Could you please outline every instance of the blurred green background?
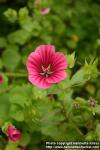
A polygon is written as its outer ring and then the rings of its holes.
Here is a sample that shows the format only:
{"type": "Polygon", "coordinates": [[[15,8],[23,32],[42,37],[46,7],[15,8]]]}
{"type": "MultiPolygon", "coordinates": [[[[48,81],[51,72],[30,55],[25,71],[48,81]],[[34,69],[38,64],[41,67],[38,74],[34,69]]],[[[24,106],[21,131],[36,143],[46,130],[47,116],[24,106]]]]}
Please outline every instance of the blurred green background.
{"type": "MultiPolygon", "coordinates": [[[[9,120],[15,124],[21,129],[27,130],[28,127],[29,129],[28,133],[25,133],[25,138],[22,143],[24,146],[28,146],[28,150],[40,150],[40,146],[44,150],[41,146],[43,141],[48,139],[61,140],[83,140],[81,139],[88,140],[100,139],[100,122],[99,124],[100,107],[96,110],[89,110],[85,111],[83,106],[82,110],[75,112],[76,116],[73,116],[74,120],[76,124],[83,132],[84,136],[80,134],[78,136],[77,131],[78,129],[70,126],[70,123],[66,126],[65,122],[64,124],[58,128],[54,125],[52,127],[51,122],[60,120],[63,120],[63,117],[59,118],[60,113],[58,111],[58,117],[55,118],[56,113],[55,108],[60,107],[60,104],[55,101],[52,102],[52,105],[47,103],[48,92],[39,90],[34,87],[34,88],[29,84],[27,79],[24,75],[27,73],[26,68],[26,62],[27,58],[31,51],[34,51],[37,46],[43,44],[51,44],[55,45],[57,51],[61,51],[65,54],[70,54],[75,51],[76,58],[76,62],[75,67],[68,73],[73,75],[80,67],[84,65],[85,59],[89,61],[94,58],[98,58],[98,69],[100,69],[100,0],[0,0],[0,71],[1,75],[3,75],[5,83],[2,85],[0,85],[0,126],[2,126],[2,122],[9,120]],[[51,116],[47,115],[41,124],[41,130],[38,126],[38,117],[43,116],[52,109],[55,109],[54,113],[51,113],[51,116]],[[91,113],[89,117],[89,113],[93,111],[97,113],[96,117],[91,115],[91,113]],[[36,101],[31,103],[31,101],[26,99],[30,97],[31,100],[33,96],[36,101]],[[43,14],[43,12],[46,8],[50,8],[47,14],[43,14]],[[68,130],[64,136],[66,127],[68,130]],[[83,114],[79,116],[79,115],[83,110],[83,114]],[[33,107],[30,106],[33,103],[33,107]],[[36,108],[38,104],[39,108],[36,108]],[[31,121],[33,116],[33,122],[31,121]],[[45,126],[48,124],[50,126],[45,126]],[[27,109],[27,114],[26,111],[26,107],[27,109]],[[83,116],[83,120],[81,119],[83,116]]],[[[88,82],[80,88],[80,87],[75,88],[74,92],[71,90],[64,94],[60,93],[60,89],[59,90],[55,88],[49,92],[49,94],[55,93],[59,92],[59,97],[66,99],[75,99],[75,97],[84,97],[84,99],[80,98],[77,100],[80,104],[82,99],[82,105],[85,105],[83,101],[87,101],[89,97],[93,97],[99,104],[100,98],[100,79],[99,77],[89,82],[88,82]]],[[[2,135],[0,150],[3,150],[7,142],[5,139],[4,135],[2,135]]],[[[17,148],[8,149],[6,148],[5,150],[14,150],[17,148]]],[[[53,94],[53,99],[60,99],[55,97],[53,94]]],[[[66,86],[63,82],[62,86],[66,86]]],[[[52,99],[52,95],[49,95],[51,99],[52,99]]],[[[69,106],[68,104],[66,111],[69,106]]]]}

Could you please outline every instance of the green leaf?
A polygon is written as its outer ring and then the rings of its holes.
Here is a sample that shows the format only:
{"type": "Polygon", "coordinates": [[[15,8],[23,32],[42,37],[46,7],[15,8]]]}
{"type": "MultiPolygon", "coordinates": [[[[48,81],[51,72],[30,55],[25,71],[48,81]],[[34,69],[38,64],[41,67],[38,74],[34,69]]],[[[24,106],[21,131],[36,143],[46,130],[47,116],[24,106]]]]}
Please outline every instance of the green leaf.
{"type": "Polygon", "coordinates": [[[7,50],[18,51],[19,49],[18,45],[16,44],[7,44],[6,49],[7,50]]]}
{"type": "Polygon", "coordinates": [[[14,23],[17,19],[17,14],[16,10],[12,9],[13,8],[8,8],[4,13],[4,14],[11,23],[14,23]]]}
{"type": "Polygon", "coordinates": [[[72,99],[73,90],[69,89],[67,90],[62,92],[61,90],[58,94],[58,97],[60,98],[58,98],[61,103],[62,105],[61,104],[61,108],[63,104],[63,106],[64,108],[67,114],[68,113],[72,110],[72,103],[73,97],[72,99]]]}
{"type": "Polygon", "coordinates": [[[36,25],[37,21],[32,20],[32,18],[28,15],[29,13],[27,8],[25,6],[23,9],[22,7],[19,11],[19,19],[18,17],[19,21],[19,22],[22,28],[27,31],[29,32],[33,32],[32,31],[34,27],[37,28],[38,26],[38,25],[37,23],[36,25]]]}
{"type": "Polygon", "coordinates": [[[39,89],[36,87],[35,86],[32,90],[34,98],[37,99],[45,99],[47,96],[47,92],[45,90],[39,89]]]}
{"type": "Polygon", "coordinates": [[[18,65],[20,61],[20,56],[18,52],[13,49],[14,50],[10,49],[6,49],[8,50],[5,50],[2,57],[3,65],[9,70],[15,70],[18,65]]]}
{"type": "Polygon", "coordinates": [[[70,83],[72,85],[84,84],[87,80],[88,79],[84,78],[84,73],[85,73],[83,69],[81,69],[77,71],[72,77],[70,83]]]}
{"type": "Polygon", "coordinates": [[[18,144],[15,142],[8,142],[8,143],[5,148],[4,150],[19,150],[17,147],[18,144]]]}
{"type": "Polygon", "coordinates": [[[92,95],[95,94],[96,88],[95,86],[91,84],[87,84],[86,87],[86,89],[89,93],[90,94],[92,95]]]}
{"type": "Polygon", "coordinates": [[[85,137],[86,142],[87,141],[91,141],[95,139],[96,141],[96,135],[94,131],[91,131],[87,133],[85,137]]]}
{"type": "Polygon", "coordinates": [[[0,119],[3,121],[8,118],[9,118],[8,114],[10,105],[9,100],[9,95],[7,94],[3,94],[1,95],[0,96],[0,119]]]}
{"type": "Polygon", "coordinates": [[[30,135],[28,133],[24,132],[21,140],[19,144],[25,146],[27,146],[29,143],[31,139],[30,140],[30,135]]]}
{"type": "Polygon", "coordinates": [[[92,108],[93,112],[99,115],[100,115],[100,105],[95,106],[97,107],[92,108]]]}
{"type": "Polygon", "coordinates": [[[11,117],[17,121],[22,121],[20,122],[24,121],[24,114],[22,108],[18,107],[20,106],[15,105],[11,105],[10,112],[9,113],[10,117],[11,117]]]}
{"type": "Polygon", "coordinates": [[[82,106],[87,106],[87,102],[84,98],[78,97],[76,97],[75,100],[75,102],[77,102],[82,106]]]}
{"type": "Polygon", "coordinates": [[[0,61],[0,70],[3,66],[3,64],[1,58],[0,61]]]}
{"type": "Polygon", "coordinates": [[[6,47],[7,43],[6,38],[2,37],[0,37],[0,48],[2,48],[6,47]]]}
{"type": "Polygon", "coordinates": [[[75,49],[77,47],[77,43],[75,41],[71,40],[67,40],[67,44],[69,48],[75,49]]]}
{"type": "Polygon", "coordinates": [[[33,95],[31,93],[31,86],[27,85],[22,85],[24,86],[17,86],[12,89],[10,93],[10,101],[12,104],[16,104],[22,107],[26,106],[25,105],[29,106],[31,103],[31,96],[29,95],[33,95]]]}
{"type": "Polygon", "coordinates": [[[98,63],[97,59],[95,60],[91,60],[90,63],[85,62],[85,65],[73,75],[71,81],[70,80],[70,85],[83,85],[85,83],[87,83],[85,82],[91,79],[96,78],[98,76],[99,72],[97,68],[97,61],[98,63]]]}
{"type": "Polygon", "coordinates": [[[2,131],[5,135],[7,130],[7,129],[9,125],[12,125],[12,123],[7,121],[5,121],[2,126],[2,131]]]}
{"type": "Polygon", "coordinates": [[[91,59],[91,60],[88,64],[86,60],[85,63],[83,70],[84,68],[84,74],[85,78],[91,78],[89,79],[97,78],[97,77],[99,74],[99,72],[97,68],[98,63],[98,59],[93,60],[95,59],[91,59]]]}
{"type": "Polygon", "coordinates": [[[100,140],[100,124],[99,122],[96,126],[96,131],[95,131],[98,137],[99,142],[100,140]]]}
{"type": "Polygon", "coordinates": [[[20,21],[21,20],[26,19],[28,16],[29,12],[27,8],[25,7],[21,8],[20,8],[18,13],[20,21]]]}
{"type": "Polygon", "coordinates": [[[34,27],[34,24],[30,17],[26,18],[28,19],[20,20],[20,24],[23,29],[29,32],[33,32],[32,31],[34,27]]]}
{"type": "Polygon", "coordinates": [[[27,31],[23,29],[20,29],[16,31],[9,34],[8,37],[8,41],[12,44],[18,43],[16,44],[22,45],[26,43],[30,38],[32,34],[32,33],[27,31]]]}
{"type": "Polygon", "coordinates": [[[47,137],[47,135],[52,137],[52,138],[56,139],[61,138],[59,136],[60,132],[58,132],[58,130],[57,126],[53,125],[54,124],[50,125],[49,124],[45,126],[41,126],[43,127],[41,128],[42,134],[46,135],[47,137]]]}
{"type": "Polygon", "coordinates": [[[69,68],[73,68],[75,64],[75,52],[74,52],[70,55],[66,56],[66,57],[68,61],[68,66],[69,68]]]}

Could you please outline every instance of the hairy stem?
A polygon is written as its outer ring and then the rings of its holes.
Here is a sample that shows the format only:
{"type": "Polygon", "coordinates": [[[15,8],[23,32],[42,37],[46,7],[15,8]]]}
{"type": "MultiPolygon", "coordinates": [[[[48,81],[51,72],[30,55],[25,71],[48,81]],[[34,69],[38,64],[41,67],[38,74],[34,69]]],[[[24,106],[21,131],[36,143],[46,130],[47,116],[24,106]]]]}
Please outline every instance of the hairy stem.
{"type": "Polygon", "coordinates": [[[81,131],[77,126],[75,123],[74,121],[73,123],[73,121],[70,116],[70,119],[69,116],[66,111],[65,108],[65,107],[62,101],[60,101],[62,107],[61,110],[65,118],[65,121],[69,122],[76,130],[79,134],[83,136],[84,135],[81,131]]]}
{"type": "Polygon", "coordinates": [[[5,74],[10,77],[27,77],[27,74],[26,73],[22,73],[10,72],[6,72],[5,74]]]}
{"type": "Polygon", "coordinates": [[[14,87],[11,85],[10,85],[5,89],[0,91],[0,94],[6,93],[7,92],[12,88],[14,87]]]}

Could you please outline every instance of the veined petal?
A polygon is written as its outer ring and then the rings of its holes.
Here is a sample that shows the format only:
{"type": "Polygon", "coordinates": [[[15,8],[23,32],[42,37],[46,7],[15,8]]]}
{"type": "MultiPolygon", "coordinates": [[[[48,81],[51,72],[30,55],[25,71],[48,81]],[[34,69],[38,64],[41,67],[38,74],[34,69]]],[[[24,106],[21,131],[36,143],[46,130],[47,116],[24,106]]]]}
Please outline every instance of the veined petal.
{"type": "Polygon", "coordinates": [[[41,61],[42,63],[40,55],[38,53],[34,52],[33,52],[29,55],[26,65],[27,69],[30,75],[31,74],[38,74],[41,70],[41,61]]]}
{"type": "Polygon", "coordinates": [[[29,75],[29,80],[32,84],[37,86],[37,87],[45,89],[50,88],[51,84],[47,82],[46,83],[46,78],[42,77],[38,75],[37,76],[33,75],[29,75]]]}
{"type": "Polygon", "coordinates": [[[45,67],[49,67],[47,66],[52,63],[55,55],[55,47],[52,45],[42,45],[36,48],[36,52],[38,52],[41,57],[42,63],[45,67]]]}
{"type": "Polygon", "coordinates": [[[67,73],[64,71],[60,71],[55,73],[54,74],[46,79],[47,82],[50,83],[56,83],[60,82],[60,81],[65,79],[67,77],[67,73]]]}
{"type": "Polygon", "coordinates": [[[63,53],[59,52],[58,51],[55,55],[54,62],[53,60],[52,67],[53,71],[64,70],[66,69],[68,65],[67,62],[67,61],[63,53]]]}

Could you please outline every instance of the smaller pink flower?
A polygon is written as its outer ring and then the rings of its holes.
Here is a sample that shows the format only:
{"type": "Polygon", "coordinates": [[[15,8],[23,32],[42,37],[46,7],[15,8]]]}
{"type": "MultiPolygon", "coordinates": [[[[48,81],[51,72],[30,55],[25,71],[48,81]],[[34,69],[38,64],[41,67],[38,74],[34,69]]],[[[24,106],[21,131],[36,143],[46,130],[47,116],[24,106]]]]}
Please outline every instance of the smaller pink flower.
{"type": "Polygon", "coordinates": [[[19,146],[19,150],[26,150],[26,148],[22,146],[19,146]]]}
{"type": "Polygon", "coordinates": [[[50,12],[50,8],[42,8],[41,11],[40,11],[42,15],[46,15],[50,12]]]}
{"type": "Polygon", "coordinates": [[[7,135],[9,140],[15,142],[21,139],[21,132],[12,125],[9,125],[6,131],[7,135]]]}
{"type": "Polygon", "coordinates": [[[0,83],[1,85],[4,81],[2,74],[1,76],[0,74],[0,83]]]}

